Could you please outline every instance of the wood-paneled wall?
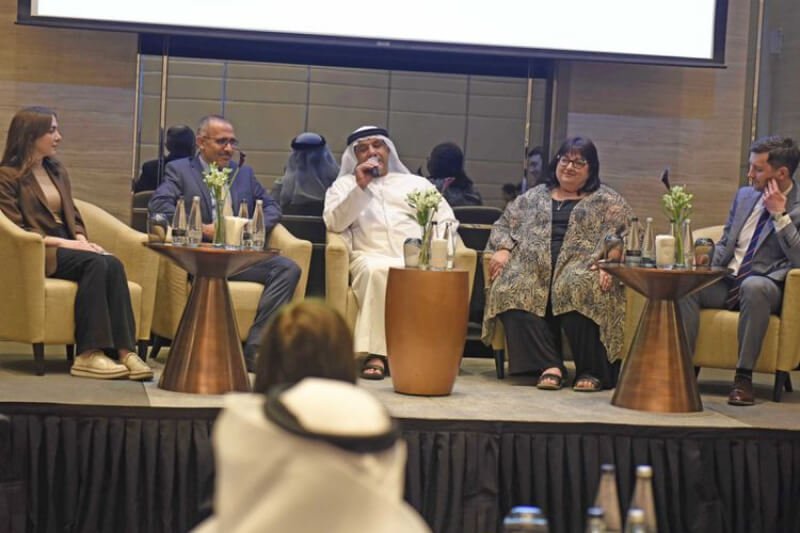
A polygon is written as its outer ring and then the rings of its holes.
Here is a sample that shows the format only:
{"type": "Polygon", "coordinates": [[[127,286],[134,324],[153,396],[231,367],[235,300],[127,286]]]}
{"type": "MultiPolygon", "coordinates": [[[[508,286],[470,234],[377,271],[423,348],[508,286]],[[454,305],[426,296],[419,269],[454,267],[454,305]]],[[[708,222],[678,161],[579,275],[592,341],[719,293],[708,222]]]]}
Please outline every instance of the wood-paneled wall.
{"type": "MultiPolygon", "coordinates": [[[[315,131],[325,136],[338,161],[348,133],[365,123],[388,127],[403,162],[414,171],[425,167],[430,148],[443,141],[457,142],[465,151],[467,172],[488,204],[501,205],[501,183],[520,181],[524,163],[527,90],[528,80],[524,79],[377,70],[170,58],[168,69],[166,126],[181,123],[194,126],[200,117],[209,113],[224,114],[235,124],[237,135],[260,181],[269,189],[282,174],[290,151],[290,140],[301,131],[315,131]]],[[[161,57],[144,57],[144,88],[141,160],[153,159],[157,153],[161,74],[161,57]]],[[[531,113],[531,144],[540,144],[544,136],[545,80],[536,79],[534,85],[531,113]]]]}
{"type": "Polygon", "coordinates": [[[69,169],[75,196],[99,204],[126,222],[130,218],[130,171],[132,163],[132,132],[135,86],[136,36],[130,34],[39,28],[15,24],[17,0],[0,0],[0,127],[3,144],[10,119],[19,108],[32,105],[42,105],[54,108],[57,112],[64,139],[59,150],[61,159],[69,169]]]}

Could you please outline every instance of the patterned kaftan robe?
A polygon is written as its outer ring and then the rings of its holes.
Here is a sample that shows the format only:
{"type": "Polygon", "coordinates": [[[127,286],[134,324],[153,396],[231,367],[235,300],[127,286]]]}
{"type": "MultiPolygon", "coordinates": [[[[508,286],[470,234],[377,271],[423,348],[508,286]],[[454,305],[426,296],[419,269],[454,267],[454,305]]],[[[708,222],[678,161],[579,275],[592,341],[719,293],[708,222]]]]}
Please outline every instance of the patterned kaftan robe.
{"type": "Polygon", "coordinates": [[[490,253],[503,248],[511,250],[511,256],[501,274],[492,284],[488,292],[483,325],[483,340],[488,344],[493,336],[498,314],[511,309],[523,310],[544,318],[547,301],[550,297],[554,316],[576,310],[599,325],[601,340],[612,362],[622,357],[625,310],[624,290],[615,282],[607,293],[600,289],[598,272],[589,269],[595,257],[599,257],[604,237],[625,229],[632,215],[632,210],[620,195],[605,185],[581,199],[574,207],[570,217],[566,234],[551,278],[551,197],[546,185],[538,185],[520,196],[509,205],[493,227],[486,251],[490,253]]]}

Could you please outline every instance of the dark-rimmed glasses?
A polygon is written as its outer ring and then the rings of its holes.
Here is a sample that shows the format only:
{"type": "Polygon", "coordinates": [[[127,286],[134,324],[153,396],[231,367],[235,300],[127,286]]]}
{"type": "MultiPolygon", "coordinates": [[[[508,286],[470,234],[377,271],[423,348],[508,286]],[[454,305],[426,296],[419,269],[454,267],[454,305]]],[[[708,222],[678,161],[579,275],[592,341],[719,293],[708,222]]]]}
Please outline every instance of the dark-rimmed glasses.
{"type": "Polygon", "coordinates": [[[588,163],[585,159],[579,158],[575,159],[571,159],[563,155],[558,158],[558,165],[565,168],[572,164],[573,168],[579,170],[585,167],[588,163]]]}

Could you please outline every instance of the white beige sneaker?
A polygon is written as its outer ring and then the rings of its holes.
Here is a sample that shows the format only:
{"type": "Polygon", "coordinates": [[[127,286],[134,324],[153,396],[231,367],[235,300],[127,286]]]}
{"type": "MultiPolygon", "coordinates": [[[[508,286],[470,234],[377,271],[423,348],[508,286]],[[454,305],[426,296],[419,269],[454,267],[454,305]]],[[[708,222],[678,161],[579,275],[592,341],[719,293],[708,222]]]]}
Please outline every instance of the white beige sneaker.
{"type": "Polygon", "coordinates": [[[127,367],[114,361],[98,350],[84,355],[80,355],[76,357],[70,371],[71,375],[79,377],[85,377],[99,379],[114,379],[128,376],[129,372],[127,367]]]}
{"type": "Polygon", "coordinates": [[[127,355],[122,357],[122,362],[129,371],[129,375],[128,376],[130,380],[142,381],[151,380],[153,377],[153,371],[138,355],[130,351],[127,355]]]}

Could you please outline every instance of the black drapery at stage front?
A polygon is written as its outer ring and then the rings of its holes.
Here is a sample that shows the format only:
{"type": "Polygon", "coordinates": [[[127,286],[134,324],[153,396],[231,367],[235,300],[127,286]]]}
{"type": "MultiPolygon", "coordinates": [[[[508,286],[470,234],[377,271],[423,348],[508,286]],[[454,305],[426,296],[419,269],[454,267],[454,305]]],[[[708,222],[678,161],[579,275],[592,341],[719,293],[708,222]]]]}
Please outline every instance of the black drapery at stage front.
{"type": "MultiPolygon", "coordinates": [[[[409,452],[405,498],[422,514],[435,532],[482,533],[499,530],[503,514],[514,504],[537,504],[545,510],[553,532],[582,532],[585,510],[592,502],[602,462],[615,463],[624,508],[633,489],[635,465],[652,464],[655,499],[661,531],[714,532],[800,532],[800,432],[779,430],[648,427],[629,425],[571,424],[401,419],[409,452]]],[[[24,513],[27,531],[181,532],[190,529],[208,512],[213,490],[214,468],[210,433],[218,410],[28,404],[1,404],[0,411],[11,418],[9,449],[0,437],[0,530],[18,532],[19,518],[24,513]]]]}

